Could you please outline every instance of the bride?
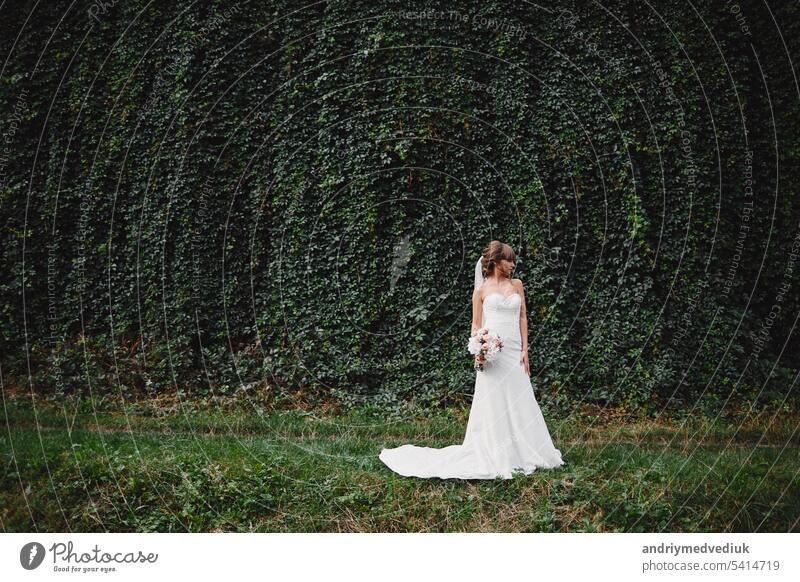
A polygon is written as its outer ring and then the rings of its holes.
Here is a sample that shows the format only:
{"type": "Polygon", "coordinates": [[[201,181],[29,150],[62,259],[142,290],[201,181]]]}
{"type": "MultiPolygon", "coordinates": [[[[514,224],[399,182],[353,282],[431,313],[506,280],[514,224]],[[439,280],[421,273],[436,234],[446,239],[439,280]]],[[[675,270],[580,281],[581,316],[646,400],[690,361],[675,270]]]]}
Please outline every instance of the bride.
{"type": "Polygon", "coordinates": [[[512,246],[493,240],[484,250],[476,265],[475,282],[472,298],[472,332],[484,327],[498,334],[503,341],[503,349],[476,374],[474,394],[463,443],[437,448],[407,444],[394,448],[383,448],[379,457],[390,469],[403,476],[473,479],[512,478],[517,471],[529,476],[536,468],[556,468],[564,464],[559,450],[554,447],[531,384],[527,348],[527,320],[524,291],[521,280],[510,278],[516,257],[512,246]]]}

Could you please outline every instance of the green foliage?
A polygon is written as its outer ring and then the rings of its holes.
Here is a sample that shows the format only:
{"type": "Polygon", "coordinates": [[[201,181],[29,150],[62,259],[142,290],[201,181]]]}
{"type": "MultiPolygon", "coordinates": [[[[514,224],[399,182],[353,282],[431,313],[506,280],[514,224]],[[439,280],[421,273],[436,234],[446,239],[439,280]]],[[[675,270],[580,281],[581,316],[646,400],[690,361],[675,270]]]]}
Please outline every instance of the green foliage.
{"type": "MultiPolygon", "coordinates": [[[[201,396],[267,387],[279,402],[294,395],[397,410],[410,400],[419,405],[451,404],[470,394],[473,376],[464,345],[469,326],[472,264],[489,238],[505,239],[519,249],[518,275],[526,285],[532,377],[546,405],[564,409],[577,400],[653,411],[710,397],[783,402],[799,364],[796,338],[784,346],[798,309],[796,274],[763,350],[754,342],[785,278],[789,250],[797,231],[798,97],[789,62],[767,7],[748,7],[749,38],[722,3],[687,10],[681,2],[658,7],[618,0],[599,6],[563,1],[548,7],[498,0],[460,8],[461,21],[404,18],[408,2],[323,2],[300,9],[290,1],[158,4],[128,0],[93,18],[85,5],[36,4],[5,7],[0,36],[9,61],[0,82],[4,138],[13,154],[3,168],[0,205],[3,226],[0,335],[4,378],[42,392],[103,391],[201,396]],[[743,185],[749,147],[757,202],[740,257],[734,259],[747,195],[743,185]],[[475,15],[523,26],[525,38],[479,25],[475,15]]],[[[798,39],[797,5],[773,6],[787,43],[798,39]]]]}

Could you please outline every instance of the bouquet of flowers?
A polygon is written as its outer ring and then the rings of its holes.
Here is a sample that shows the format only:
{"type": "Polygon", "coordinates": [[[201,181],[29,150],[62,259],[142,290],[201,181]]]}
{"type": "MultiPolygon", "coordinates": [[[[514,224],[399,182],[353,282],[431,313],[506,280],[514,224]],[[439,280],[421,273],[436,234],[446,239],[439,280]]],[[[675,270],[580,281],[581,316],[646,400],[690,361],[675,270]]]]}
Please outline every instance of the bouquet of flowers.
{"type": "Polygon", "coordinates": [[[475,331],[470,338],[468,344],[468,351],[477,357],[474,367],[476,371],[483,371],[485,363],[491,361],[502,349],[503,343],[500,337],[486,328],[482,328],[475,331]]]}

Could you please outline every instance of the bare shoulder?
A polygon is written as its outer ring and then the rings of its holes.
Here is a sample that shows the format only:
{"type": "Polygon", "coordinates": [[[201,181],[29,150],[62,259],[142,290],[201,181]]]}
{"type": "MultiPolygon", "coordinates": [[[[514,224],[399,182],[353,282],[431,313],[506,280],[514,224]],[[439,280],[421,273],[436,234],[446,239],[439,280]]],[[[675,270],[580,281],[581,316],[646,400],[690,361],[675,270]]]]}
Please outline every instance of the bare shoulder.
{"type": "Polygon", "coordinates": [[[512,279],[512,284],[514,288],[521,292],[523,292],[523,284],[521,279],[512,279]]]}
{"type": "Polygon", "coordinates": [[[482,296],[482,290],[485,284],[486,283],[480,283],[482,284],[474,288],[473,295],[473,300],[476,299],[480,300],[482,296]]]}

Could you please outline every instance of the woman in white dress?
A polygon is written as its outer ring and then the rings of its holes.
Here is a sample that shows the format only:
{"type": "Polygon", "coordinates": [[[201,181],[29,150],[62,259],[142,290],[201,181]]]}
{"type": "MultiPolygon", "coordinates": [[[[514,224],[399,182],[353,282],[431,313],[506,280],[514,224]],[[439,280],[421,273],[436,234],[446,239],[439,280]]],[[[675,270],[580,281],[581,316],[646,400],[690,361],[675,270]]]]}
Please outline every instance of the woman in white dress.
{"type": "Polygon", "coordinates": [[[484,250],[476,265],[475,282],[472,300],[472,332],[483,327],[498,334],[504,343],[503,348],[491,361],[484,363],[484,370],[476,372],[475,389],[463,443],[437,448],[407,444],[394,448],[383,448],[378,458],[399,475],[428,478],[491,479],[497,478],[510,479],[517,473],[528,475],[538,468],[555,468],[564,465],[560,452],[554,446],[531,385],[527,340],[527,319],[523,286],[519,279],[510,279],[516,258],[512,246],[493,240],[484,250]]]}

